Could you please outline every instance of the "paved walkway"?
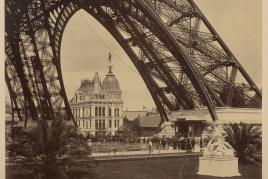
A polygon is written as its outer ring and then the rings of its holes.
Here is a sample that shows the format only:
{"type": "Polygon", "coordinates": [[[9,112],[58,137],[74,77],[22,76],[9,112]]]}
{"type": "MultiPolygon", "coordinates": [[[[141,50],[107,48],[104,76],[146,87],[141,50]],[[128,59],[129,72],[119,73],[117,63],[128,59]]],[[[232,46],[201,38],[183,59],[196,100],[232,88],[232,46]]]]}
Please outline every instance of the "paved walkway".
{"type": "Polygon", "coordinates": [[[156,157],[160,157],[179,156],[198,155],[200,155],[201,154],[199,149],[193,151],[187,152],[184,150],[176,150],[171,149],[167,150],[154,150],[150,153],[148,150],[138,151],[133,151],[115,152],[103,153],[93,153],[92,156],[94,158],[97,160],[106,160],[121,159],[140,158],[146,158],[151,157],[149,158],[156,157]]]}

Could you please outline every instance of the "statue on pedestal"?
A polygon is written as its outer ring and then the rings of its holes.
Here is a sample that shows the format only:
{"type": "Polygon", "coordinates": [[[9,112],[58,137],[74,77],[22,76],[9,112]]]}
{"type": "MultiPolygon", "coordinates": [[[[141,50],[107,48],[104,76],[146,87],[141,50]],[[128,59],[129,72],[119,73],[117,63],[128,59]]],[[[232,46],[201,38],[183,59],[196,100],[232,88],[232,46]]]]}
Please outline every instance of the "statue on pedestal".
{"type": "Polygon", "coordinates": [[[232,147],[229,143],[225,142],[225,140],[220,131],[217,122],[214,122],[213,125],[213,131],[212,136],[205,150],[204,151],[204,155],[211,155],[224,156],[228,155],[229,156],[234,156],[234,151],[232,147]]]}
{"type": "Polygon", "coordinates": [[[216,120],[215,120],[212,126],[212,135],[207,146],[204,151],[203,156],[199,157],[199,169],[198,174],[201,175],[217,176],[222,177],[227,177],[240,176],[240,174],[238,170],[238,158],[236,158],[234,154],[234,150],[230,144],[226,142],[225,141],[224,137],[216,120]]]}

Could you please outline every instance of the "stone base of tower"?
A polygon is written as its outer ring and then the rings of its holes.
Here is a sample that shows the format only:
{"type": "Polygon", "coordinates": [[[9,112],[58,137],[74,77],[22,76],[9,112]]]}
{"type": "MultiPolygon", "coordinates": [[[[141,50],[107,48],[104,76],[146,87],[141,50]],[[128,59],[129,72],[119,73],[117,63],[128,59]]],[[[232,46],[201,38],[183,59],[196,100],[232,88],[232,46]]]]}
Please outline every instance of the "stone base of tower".
{"type": "Polygon", "coordinates": [[[173,137],[175,134],[175,130],[173,126],[173,123],[169,122],[163,122],[163,124],[161,126],[161,131],[157,134],[160,136],[165,136],[170,137],[168,136],[173,137]]]}
{"type": "Polygon", "coordinates": [[[214,176],[221,177],[227,177],[240,176],[240,174],[238,170],[238,158],[237,158],[233,156],[219,156],[207,155],[209,156],[203,155],[205,156],[199,157],[199,170],[197,174],[202,175],[214,176]]]}

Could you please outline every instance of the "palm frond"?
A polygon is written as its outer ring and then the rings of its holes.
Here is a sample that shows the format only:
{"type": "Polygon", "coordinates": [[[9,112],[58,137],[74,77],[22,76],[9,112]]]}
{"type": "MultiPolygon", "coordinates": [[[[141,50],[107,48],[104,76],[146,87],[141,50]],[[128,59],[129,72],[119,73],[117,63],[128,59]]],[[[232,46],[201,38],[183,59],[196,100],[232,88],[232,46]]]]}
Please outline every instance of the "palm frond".
{"type": "Polygon", "coordinates": [[[25,140],[21,141],[26,145],[31,148],[31,150],[25,148],[25,151],[28,151],[27,156],[25,152],[25,157],[37,162],[39,166],[31,169],[35,171],[34,172],[39,174],[42,178],[73,179],[75,174],[77,179],[81,176],[92,176],[96,174],[96,169],[93,161],[90,157],[91,153],[91,148],[87,144],[85,140],[82,140],[74,126],[66,125],[63,120],[59,119],[60,120],[55,120],[48,124],[48,122],[44,120],[38,121],[38,124],[36,128],[30,131],[25,132],[24,136],[25,140]],[[80,159],[86,160],[87,164],[81,165],[80,159]],[[29,155],[29,150],[31,154],[29,155]]]}
{"type": "Polygon", "coordinates": [[[223,129],[225,130],[226,134],[226,140],[235,150],[238,158],[242,160],[250,156],[253,156],[256,150],[256,146],[260,144],[261,142],[261,132],[260,127],[256,126],[257,125],[241,123],[240,124],[236,123],[231,123],[229,124],[224,126],[223,129]]]}

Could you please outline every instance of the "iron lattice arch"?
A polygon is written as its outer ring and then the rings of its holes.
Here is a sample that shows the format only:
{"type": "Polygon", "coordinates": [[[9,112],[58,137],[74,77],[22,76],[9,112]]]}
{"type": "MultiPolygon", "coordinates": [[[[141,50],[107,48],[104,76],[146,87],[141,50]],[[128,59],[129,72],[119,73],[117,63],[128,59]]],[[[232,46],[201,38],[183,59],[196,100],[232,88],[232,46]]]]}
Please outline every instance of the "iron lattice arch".
{"type": "Polygon", "coordinates": [[[31,0],[25,1],[7,0],[5,6],[6,25],[5,44],[6,57],[5,64],[5,77],[14,110],[20,120],[27,120],[28,117],[34,120],[39,119],[54,119],[58,112],[63,112],[67,115],[67,119],[73,119],[67,98],[62,77],[60,55],[62,37],[66,25],[71,17],[79,10],[85,10],[109,31],[129,57],[137,69],[145,83],[155,103],[163,121],[167,119],[166,111],[173,111],[181,109],[189,110],[206,106],[211,114],[213,120],[217,119],[214,107],[219,106],[242,107],[261,107],[262,94],[255,84],[200,10],[192,0],[59,0],[31,0]]]}

